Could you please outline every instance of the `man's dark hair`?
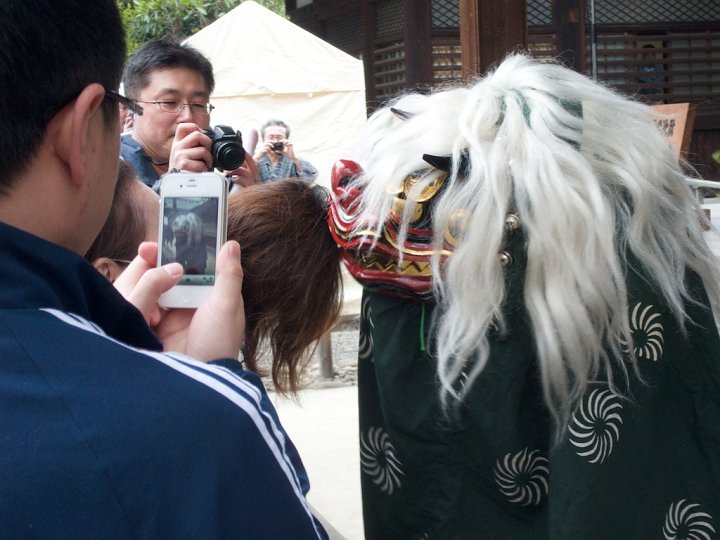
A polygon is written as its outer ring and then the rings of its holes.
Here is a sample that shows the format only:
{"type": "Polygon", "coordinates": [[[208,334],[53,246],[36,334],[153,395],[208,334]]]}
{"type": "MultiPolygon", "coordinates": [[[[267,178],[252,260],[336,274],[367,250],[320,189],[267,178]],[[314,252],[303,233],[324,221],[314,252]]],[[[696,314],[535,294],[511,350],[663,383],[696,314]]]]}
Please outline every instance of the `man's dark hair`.
{"type": "Polygon", "coordinates": [[[131,260],[137,255],[138,246],[145,239],[147,219],[142,206],[135,191],[141,183],[131,165],[120,159],[116,186],[112,205],[107,219],[100,232],[85,256],[87,260],[91,262],[100,257],[107,257],[116,261],[131,260]]]}
{"type": "MultiPolygon", "coordinates": [[[[58,111],[77,97],[88,84],[99,83],[109,90],[116,90],[120,82],[126,51],[123,27],[115,0],[29,0],[15,1],[5,0],[0,7],[0,113],[5,127],[0,133],[0,195],[6,194],[16,178],[28,165],[39,149],[49,122],[58,111]]],[[[118,117],[118,105],[114,100],[106,99],[103,104],[106,120],[118,117]]]]}
{"type": "Polygon", "coordinates": [[[150,77],[152,73],[160,69],[183,68],[189,69],[200,74],[205,82],[209,93],[212,94],[214,87],[213,69],[211,63],[202,53],[190,46],[166,40],[149,41],[141,46],[128,61],[123,78],[124,93],[132,99],[139,99],[141,91],[150,83],[150,77]]]}
{"type": "Polygon", "coordinates": [[[267,127],[272,126],[279,126],[285,128],[286,132],[286,138],[289,138],[290,134],[290,128],[284,121],[276,119],[271,119],[267,121],[261,128],[260,137],[264,140],[265,131],[267,127]]]}

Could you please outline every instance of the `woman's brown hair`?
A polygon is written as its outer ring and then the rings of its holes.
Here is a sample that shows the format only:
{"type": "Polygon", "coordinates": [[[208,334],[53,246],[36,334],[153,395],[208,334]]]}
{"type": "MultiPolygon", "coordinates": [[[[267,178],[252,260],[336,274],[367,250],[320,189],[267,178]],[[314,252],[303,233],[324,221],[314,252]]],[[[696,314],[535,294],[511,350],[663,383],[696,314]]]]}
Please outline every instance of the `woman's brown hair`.
{"type": "Polygon", "coordinates": [[[139,182],[133,167],[120,158],[113,202],[109,214],[103,227],[85,256],[86,260],[93,261],[101,257],[106,257],[118,261],[131,261],[137,254],[139,244],[145,239],[147,224],[147,219],[133,192],[135,184],[139,182]]]}
{"type": "Polygon", "coordinates": [[[247,368],[257,371],[258,348],[262,341],[268,340],[272,353],[272,379],[279,392],[296,392],[300,386],[300,377],[311,357],[316,341],[333,326],[339,315],[342,303],[342,282],[338,249],[329,232],[327,221],[328,190],[299,179],[285,179],[248,187],[230,196],[228,207],[228,238],[240,242],[244,278],[242,290],[246,315],[246,325],[243,355],[247,368]]]}

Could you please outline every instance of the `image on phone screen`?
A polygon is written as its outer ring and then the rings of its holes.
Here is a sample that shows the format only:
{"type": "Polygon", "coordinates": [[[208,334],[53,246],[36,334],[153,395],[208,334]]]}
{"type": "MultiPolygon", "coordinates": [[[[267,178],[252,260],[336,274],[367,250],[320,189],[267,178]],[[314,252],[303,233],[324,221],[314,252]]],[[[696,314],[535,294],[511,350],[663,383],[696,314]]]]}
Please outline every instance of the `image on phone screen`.
{"type": "Polygon", "coordinates": [[[177,262],[183,266],[185,272],[178,285],[214,285],[218,215],[218,197],[165,197],[163,208],[163,228],[161,254],[161,265],[177,262]]]}

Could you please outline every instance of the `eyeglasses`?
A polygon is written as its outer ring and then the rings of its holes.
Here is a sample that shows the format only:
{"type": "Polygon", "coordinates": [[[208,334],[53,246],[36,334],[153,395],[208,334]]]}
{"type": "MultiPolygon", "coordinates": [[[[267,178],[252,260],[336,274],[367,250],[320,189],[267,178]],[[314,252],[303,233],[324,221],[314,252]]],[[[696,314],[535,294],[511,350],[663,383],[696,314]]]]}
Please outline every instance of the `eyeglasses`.
{"type": "Polygon", "coordinates": [[[185,103],[178,100],[164,100],[162,101],[138,101],[135,103],[156,104],[163,112],[176,114],[181,112],[186,106],[190,108],[191,113],[206,116],[208,116],[215,107],[209,103],[205,104],[201,103],[185,103]]]}
{"type": "MultiPolygon", "coordinates": [[[[123,105],[135,114],[139,116],[143,115],[143,108],[134,101],[114,91],[105,89],[105,98],[111,99],[123,105]]],[[[63,102],[59,105],[48,107],[45,111],[46,121],[53,117],[56,113],[68,104],[77,99],[79,92],[77,94],[73,94],[72,97],[63,102]]]]}
{"type": "Polygon", "coordinates": [[[106,90],[105,95],[106,97],[114,100],[123,105],[134,114],[141,116],[143,115],[143,108],[136,102],[114,91],[110,90],[106,90]]]}

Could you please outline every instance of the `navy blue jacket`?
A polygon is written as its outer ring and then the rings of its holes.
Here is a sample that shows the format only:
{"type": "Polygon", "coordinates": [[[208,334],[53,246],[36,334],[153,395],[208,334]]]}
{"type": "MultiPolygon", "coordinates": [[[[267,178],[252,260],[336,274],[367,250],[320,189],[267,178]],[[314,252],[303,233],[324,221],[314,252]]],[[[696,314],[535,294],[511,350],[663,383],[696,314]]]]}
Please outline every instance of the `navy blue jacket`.
{"type": "Polygon", "coordinates": [[[282,539],[327,538],[312,516],[304,497],[309,485],[300,458],[281,425],[258,376],[242,370],[238,361],[229,360],[210,366],[179,355],[161,353],[161,346],[142,318],[91,265],[69,251],[0,222],[0,538],[213,538],[282,539]]]}

